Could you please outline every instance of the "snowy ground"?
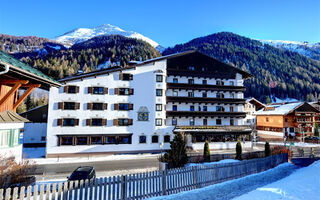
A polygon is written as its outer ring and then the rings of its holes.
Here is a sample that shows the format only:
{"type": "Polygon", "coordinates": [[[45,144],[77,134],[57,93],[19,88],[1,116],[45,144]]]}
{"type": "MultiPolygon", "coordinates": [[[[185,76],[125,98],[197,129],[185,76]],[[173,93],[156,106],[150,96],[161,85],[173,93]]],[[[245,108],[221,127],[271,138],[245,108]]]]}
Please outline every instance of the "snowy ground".
{"type": "MultiPolygon", "coordinates": [[[[300,147],[320,147],[320,144],[305,143],[301,142],[296,142],[291,146],[300,147]]],[[[282,142],[271,142],[268,144],[273,145],[278,145],[282,146],[285,144],[282,142]]],[[[257,144],[263,144],[264,146],[265,142],[257,142],[257,144]]],[[[287,142],[286,145],[289,146],[290,146],[290,142],[287,142]]]]}
{"type": "MultiPolygon", "coordinates": [[[[173,199],[194,200],[192,199],[203,200],[215,199],[224,200],[231,199],[245,194],[258,188],[259,188],[288,176],[296,171],[297,167],[292,164],[284,163],[274,168],[258,174],[251,175],[241,178],[213,185],[203,188],[171,195],[152,198],[154,200],[166,200],[173,199]]],[[[267,196],[251,196],[242,198],[243,199],[247,199],[249,200],[265,198],[268,199],[267,196]]],[[[298,178],[292,185],[296,184],[300,184],[298,178]]],[[[282,183],[284,188],[288,185],[282,183]]],[[[315,184],[314,186],[319,187],[319,184],[315,184]]],[[[314,179],[309,182],[312,183],[314,179]]],[[[311,198],[305,198],[308,199],[313,199],[311,198]]],[[[300,186],[303,187],[303,184],[300,186]]],[[[307,191],[308,189],[304,190],[307,191]]]]}

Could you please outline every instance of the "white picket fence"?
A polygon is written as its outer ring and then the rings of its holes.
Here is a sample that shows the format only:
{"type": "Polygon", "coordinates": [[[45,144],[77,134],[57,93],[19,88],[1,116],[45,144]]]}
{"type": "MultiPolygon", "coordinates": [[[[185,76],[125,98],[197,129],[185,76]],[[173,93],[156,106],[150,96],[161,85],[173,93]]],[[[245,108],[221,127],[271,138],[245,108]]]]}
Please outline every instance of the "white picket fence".
{"type": "Polygon", "coordinates": [[[75,181],[60,183],[51,183],[39,185],[17,188],[0,189],[0,200],[20,200],[24,199],[31,200],[109,200],[136,199],[144,199],[157,196],[172,194],[195,189],[222,182],[261,172],[269,169],[288,161],[288,154],[281,154],[263,158],[247,160],[240,162],[220,164],[204,165],[174,169],[170,169],[165,171],[154,171],[150,172],[118,176],[100,178],[90,181],[75,181]]]}

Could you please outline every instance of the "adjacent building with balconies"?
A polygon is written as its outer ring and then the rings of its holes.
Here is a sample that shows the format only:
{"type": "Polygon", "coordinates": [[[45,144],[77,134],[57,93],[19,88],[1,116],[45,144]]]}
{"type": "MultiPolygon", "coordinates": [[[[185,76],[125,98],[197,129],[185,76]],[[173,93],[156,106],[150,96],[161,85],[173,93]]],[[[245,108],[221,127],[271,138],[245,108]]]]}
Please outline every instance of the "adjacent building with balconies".
{"type": "Polygon", "coordinates": [[[174,134],[181,131],[188,135],[188,144],[197,150],[205,140],[218,143],[217,148],[226,147],[231,147],[237,139],[248,139],[251,132],[250,128],[244,125],[243,120],[246,115],[243,109],[245,101],[244,96],[245,87],[243,85],[244,80],[253,76],[248,73],[210,57],[195,51],[189,51],[181,53],[165,56],[144,61],[125,67],[115,67],[68,77],[61,80],[63,87],[59,88],[51,88],[49,99],[47,157],[63,156],[92,153],[143,152],[149,152],[160,151],[161,145],[165,149],[170,148],[169,142],[173,139],[174,134]]]}

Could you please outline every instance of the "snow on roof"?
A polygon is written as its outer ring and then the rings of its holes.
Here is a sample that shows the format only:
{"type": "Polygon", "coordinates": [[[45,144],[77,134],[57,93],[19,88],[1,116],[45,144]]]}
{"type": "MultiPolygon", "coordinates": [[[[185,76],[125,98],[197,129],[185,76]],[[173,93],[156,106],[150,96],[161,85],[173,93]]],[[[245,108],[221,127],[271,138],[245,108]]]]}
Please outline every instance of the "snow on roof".
{"type": "Polygon", "coordinates": [[[288,114],[288,113],[304,103],[305,102],[299,102],[295,103],[291,103],[282,105],[270,105],[266,107],[273,107],[274,109],[275,110],[270,110],[264,111],[264,109],[260,109],[260,110],[256,112],[256,115],[284,115],[288,114]]]}

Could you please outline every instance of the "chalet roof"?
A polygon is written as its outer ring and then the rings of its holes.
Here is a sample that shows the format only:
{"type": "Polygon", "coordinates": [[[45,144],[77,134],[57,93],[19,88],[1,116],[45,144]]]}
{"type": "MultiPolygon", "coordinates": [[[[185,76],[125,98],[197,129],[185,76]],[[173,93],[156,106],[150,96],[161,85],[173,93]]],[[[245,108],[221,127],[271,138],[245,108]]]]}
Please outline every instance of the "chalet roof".
{"type": "Polygon", "coordinates": [[[139,62],[134,62],[134,64],[126,67],[115,67],[98,70],[86,73],[83,73],[70,76],[59,80],[60,82],[73,80],[77,79],[82,78],[104,74],[131,69],[150,63],[166,59],[169,59],[191,54],[197,53],[207,57],[216,61],[226,66],[231,68],[237,72],[241,74],[246,78],[250,77],[254,77],[251,74],[235,67],[217,60],[217,59],[201,53],[196,50],[190,50],[192,51],[187,51],[158,57],[139,62]]]}
{"type": "Polygon", "coordinates": [[[57,86],[61,86],[61,83],[48,76],[36,69],[7,54],[0,50],[0,63],[6,64],[10,66],[9,72],[14,72],[14,73],[29,77],[29,78],[43,82],[49,85],[57,86]]]}
{"type": "Polygon", "coordinates": [[[29,120],[22,117],[18,114],[14,112],[10,111],[5,111],[0,113],[0,123],[20,123],[29,122],[29,120]]]}
{"type": "Polygon", "coordinates": [[[298,102],[294,103],[290,103],[281,105],[270,105],[266,107],[265,108],[271,107],[275,109],[270,109],[264,110],[264,108],[260,109],[260,110],[256,112],[256,115],[285,115],[289,114],[293,112],[301,107],[306,105],[307,106],[309,105],[311,109],[315,112],[319,112],[309,104],[306,102],[298,102]]]}
{"type": "Polygon", "coordinates": [[[267,106],[258,100],[252,97],[253,98],[246,99],[246,102],[256,105],[256,107],[261,108],[263,108],[267,106]]]}

